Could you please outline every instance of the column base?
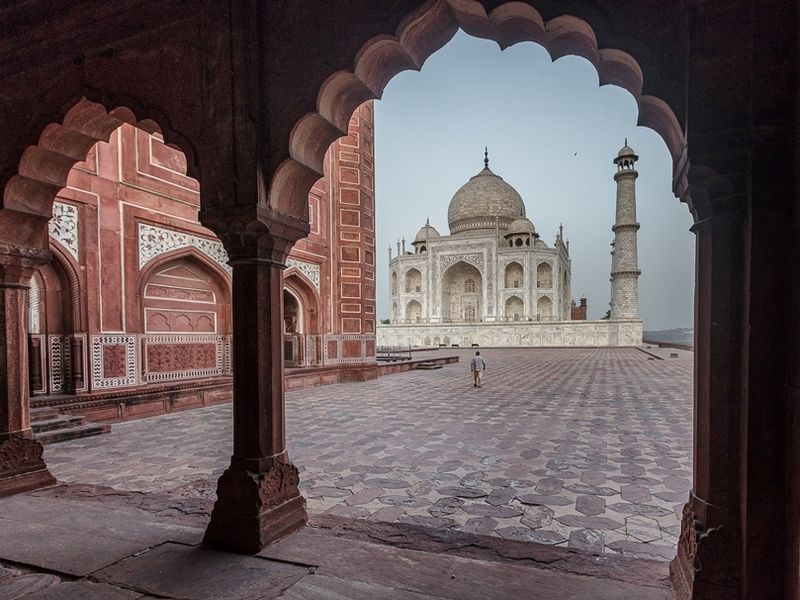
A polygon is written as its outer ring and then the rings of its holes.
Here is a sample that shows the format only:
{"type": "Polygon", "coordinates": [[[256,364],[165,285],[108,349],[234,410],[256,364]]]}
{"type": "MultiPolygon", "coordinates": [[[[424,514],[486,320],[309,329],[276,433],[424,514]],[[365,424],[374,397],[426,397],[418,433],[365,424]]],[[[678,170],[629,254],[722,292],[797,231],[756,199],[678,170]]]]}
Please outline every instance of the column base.
{"type": "Polygon", "coordinates": [[[307,521],[305,500],[298,490],[299,477],[297,468],[282,455],[267,460],[271,463],[261,472],[254,472],[233,463],[218,480],[217,497],[209,525],[206,531],[203,543],[209,546],[238,553],[255,554],[269,544],[303,527],[307,521]]]}
{"type": "Polygon", "coordinates": [[[34,439],[17,435],[12,435],[0,441],[0,497],[3,497],[56,485],[56,481],[47,468],[42,458],[43,450],[41,443],[34,439]]]}
{"type": "MultiPolygon", "coordinates": [[[[739,563],[738,557],[739,551],[738,537],[733,527],[722,523],[715,527],[709,527],[698,520],[693,508],[693,502],[703,503],[692,494],[688,503],[684,506],[677,555],[670,563],[669,570],[674,600],[715,600],[721,598],[738,598],[741,594],[740,580],[738,575],[739,563]]],[[[728,512],[704,505],[706,516],[716,521],[728,512]]]]}

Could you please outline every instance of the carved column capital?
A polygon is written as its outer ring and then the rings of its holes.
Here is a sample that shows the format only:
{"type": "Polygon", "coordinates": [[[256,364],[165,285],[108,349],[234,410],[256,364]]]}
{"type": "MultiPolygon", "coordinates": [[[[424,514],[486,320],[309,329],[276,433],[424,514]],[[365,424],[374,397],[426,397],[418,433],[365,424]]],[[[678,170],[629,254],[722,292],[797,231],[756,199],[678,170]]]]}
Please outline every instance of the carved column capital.
{"type": "Polygon", "coordinates": [[[249,207],[245,210],[226,212],[203,212],[200,216],[201,222],[216,233],[227,250],[231,266],[240,261],[254,259],[263,259],[285,266],[286,259],[292,247],[296,241],[308,235],[310,228],[308,223],[283,214],[265,206],[249,207]]]}

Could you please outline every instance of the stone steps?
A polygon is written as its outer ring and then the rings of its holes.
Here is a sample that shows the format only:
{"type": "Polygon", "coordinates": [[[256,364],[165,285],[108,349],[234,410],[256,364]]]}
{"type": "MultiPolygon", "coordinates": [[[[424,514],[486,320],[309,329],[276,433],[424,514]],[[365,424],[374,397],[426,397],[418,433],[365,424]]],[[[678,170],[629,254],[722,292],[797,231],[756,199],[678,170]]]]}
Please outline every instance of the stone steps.
{"type": "Polygon", "coordinates": [[[432,361],[426,361],[416,365],[416,370],[432,370],[441,369],[443,366],[432,361]]]}
{"type": "Polygon", "coordinates": [[[60,414],[57,409],[46,407],[44,408],[36,408],[31,410],[31,427],[35,438],[43,444],[48,444],[98,435],[110,432],[111,426],[107,424],[87,423],[83,416],[60,414]]]}

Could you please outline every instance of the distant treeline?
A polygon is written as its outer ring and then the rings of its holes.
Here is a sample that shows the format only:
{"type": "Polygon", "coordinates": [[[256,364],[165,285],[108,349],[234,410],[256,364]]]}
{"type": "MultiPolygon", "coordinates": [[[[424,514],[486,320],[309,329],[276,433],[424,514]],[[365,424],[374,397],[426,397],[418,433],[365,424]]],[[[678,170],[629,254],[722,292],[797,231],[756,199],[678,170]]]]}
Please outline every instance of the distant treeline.
{"type": "Polygon", "coordinates": [[[667,342],[692,345],[694,340],[694,332],[693,328],[675,328],[671,329],[652,331],[644,331],[643,336],[644,340],[652,342],[667,342]]]}

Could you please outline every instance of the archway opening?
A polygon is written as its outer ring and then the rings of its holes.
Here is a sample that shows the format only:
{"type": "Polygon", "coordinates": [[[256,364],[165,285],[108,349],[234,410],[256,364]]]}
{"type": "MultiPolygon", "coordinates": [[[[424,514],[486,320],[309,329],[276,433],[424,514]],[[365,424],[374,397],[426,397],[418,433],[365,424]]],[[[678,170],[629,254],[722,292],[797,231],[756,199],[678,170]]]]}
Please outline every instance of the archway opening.
{"type": "Polygon", "coordinates": [[[447,322],[453,323],[458,322],[475,322],[480,320],[484,317],[483,306],[483,289],[481,272],[474,265],[460,261],[447,269],[442,279],[442,318],[447,322]]]}

